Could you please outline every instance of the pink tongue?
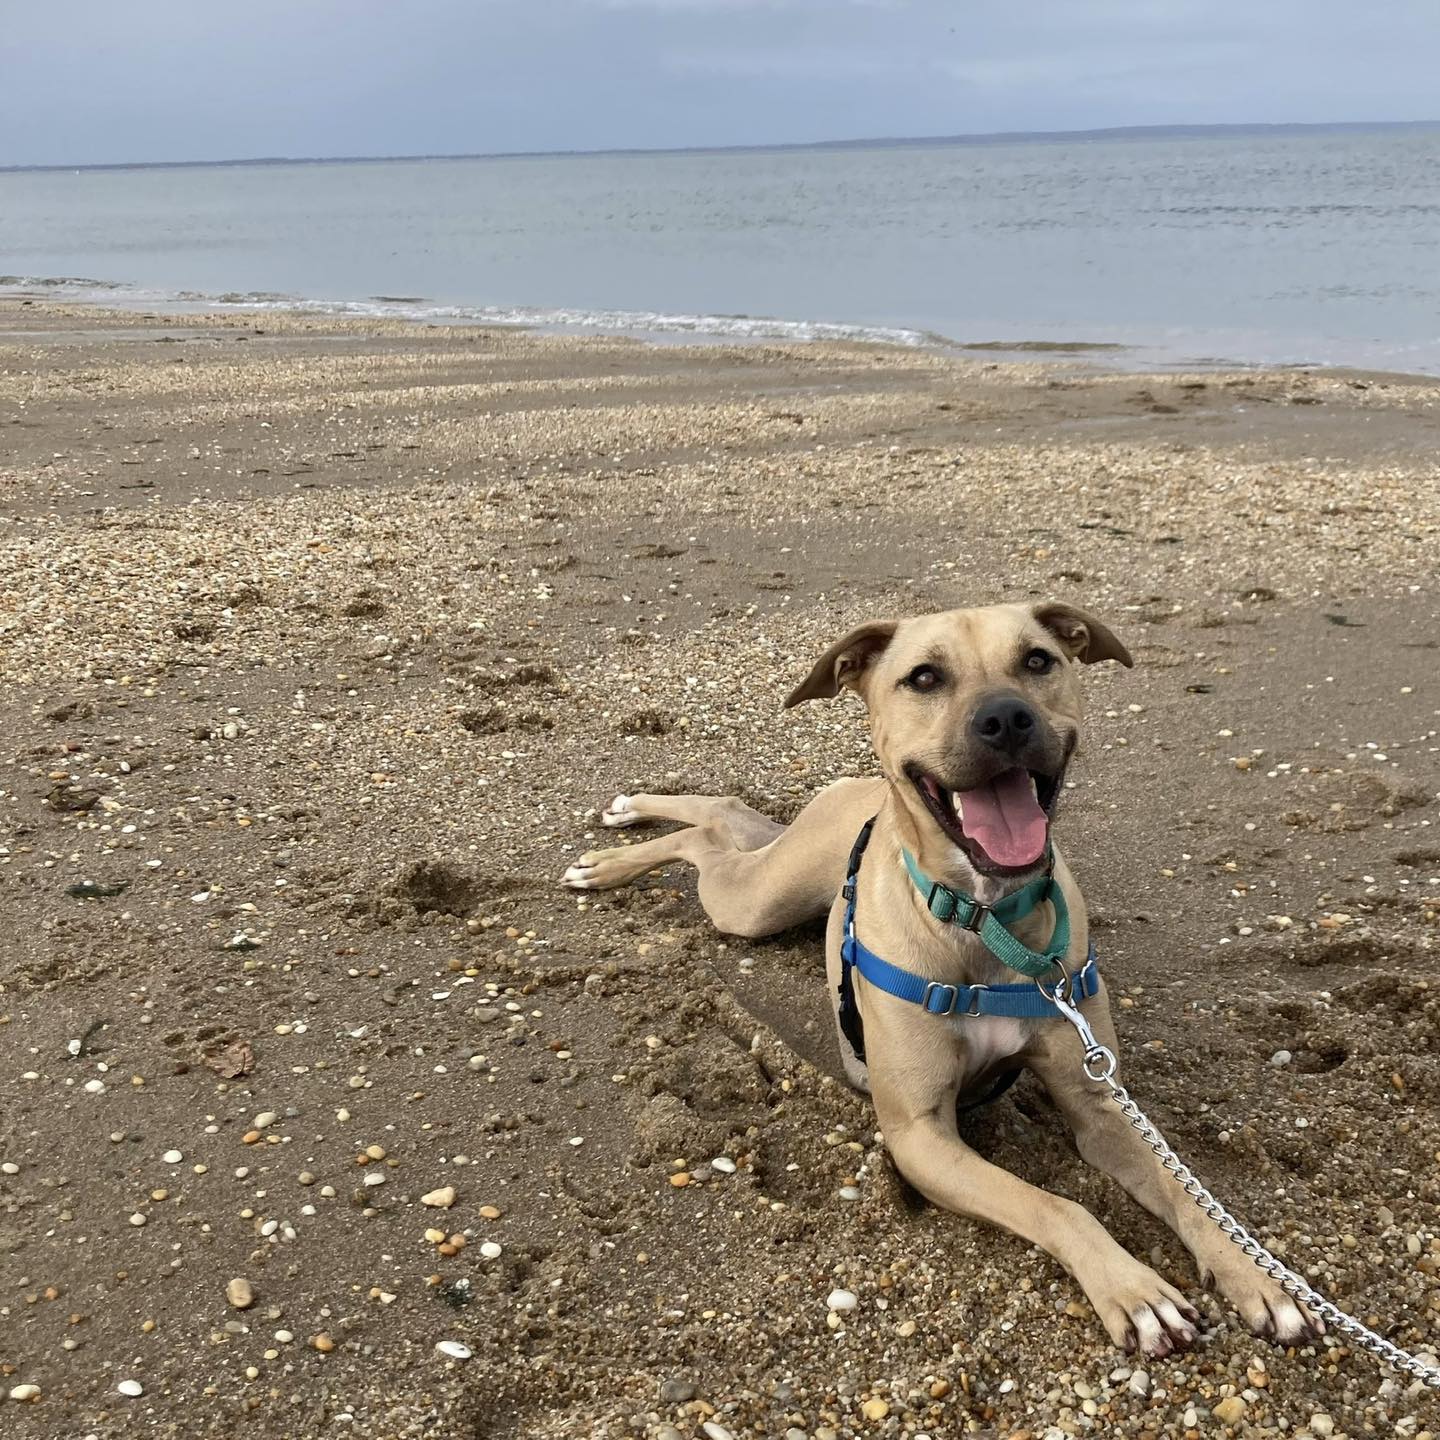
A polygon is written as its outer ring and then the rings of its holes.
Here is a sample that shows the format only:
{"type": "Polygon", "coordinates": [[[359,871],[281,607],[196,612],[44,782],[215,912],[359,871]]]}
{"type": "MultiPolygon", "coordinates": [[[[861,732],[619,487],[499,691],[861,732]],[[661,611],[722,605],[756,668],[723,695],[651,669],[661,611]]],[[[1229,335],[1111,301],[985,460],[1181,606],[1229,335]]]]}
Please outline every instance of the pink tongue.
{"type": "Polygon", "coordinates": [[[993,862],[1008,868],[1034,864],[1043,854],[1047,836],[1047,819],[1037,800],[1029,775],[1023,769],[1013,769],[985,785],[957,794],[962,810],[961,824],[966,836],[978,843],[993,862]]]}

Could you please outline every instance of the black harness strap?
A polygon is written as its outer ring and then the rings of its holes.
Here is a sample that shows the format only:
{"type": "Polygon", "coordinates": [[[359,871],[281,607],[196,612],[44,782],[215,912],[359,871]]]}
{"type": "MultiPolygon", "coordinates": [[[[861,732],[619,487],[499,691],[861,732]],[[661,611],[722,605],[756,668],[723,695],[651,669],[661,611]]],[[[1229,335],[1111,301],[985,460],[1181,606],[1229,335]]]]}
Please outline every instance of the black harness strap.
{"type": "MultiPolygon", "coordinates": [[[[850,965],[842,963],[842,972],[839,987],[839,1026],[857,1059],[864,1063],[865,1055],[863,1023],[855,998],[850,965]]],[[[853,846],[847,863],[846,880],[842,893],[847,903],[846,918],[847,929],[853,921],[859,868],[870,839],[875,821],[873,816],[862,828],[853,846]]]]}

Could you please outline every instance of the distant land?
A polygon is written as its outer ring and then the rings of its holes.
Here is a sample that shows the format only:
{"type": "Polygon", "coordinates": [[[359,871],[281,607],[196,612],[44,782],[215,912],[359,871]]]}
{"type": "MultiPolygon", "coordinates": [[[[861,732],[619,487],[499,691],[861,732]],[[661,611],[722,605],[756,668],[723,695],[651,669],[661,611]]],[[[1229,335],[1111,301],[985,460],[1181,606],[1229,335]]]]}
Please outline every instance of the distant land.
{"type": "Polygon", "coordinates": [[[315,164],[350,164],[621,155],[762,153],[788,151],[1047,143],[1244,138],[1315,134],[1367,133],[1381,131],[1424,131],[1440,129],[1440,120],[1253,124],[1127,126],[1078,130],[1011,131],[918,137],[879,137],[761,144],[671,147],[623,147],[590,149],[339,156],[270,156],[204,160],[115,162],[94,164],[0,165],[0,173],[43,171],[92,171],[315,164]]]}

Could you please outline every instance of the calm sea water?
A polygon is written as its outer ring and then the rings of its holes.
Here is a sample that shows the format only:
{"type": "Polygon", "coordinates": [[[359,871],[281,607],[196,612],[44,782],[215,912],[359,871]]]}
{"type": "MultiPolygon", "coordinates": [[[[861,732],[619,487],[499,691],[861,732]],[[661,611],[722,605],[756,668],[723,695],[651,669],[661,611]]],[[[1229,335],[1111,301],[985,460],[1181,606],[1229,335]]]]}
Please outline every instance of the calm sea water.
{"type": "Polygon", "coordinates": [[[1139,360],[1346,363],[1440,373],[1440,130],[1199,139],[1050,142],[736,153],[624,155],[0,174],[0,270],[12,277],[65,277],[129,288],[62,287],[142,303],[220,298],[540,325],[681,334],[853,334],[911,342],[1081,341],[1137,347],[1139,360]]]}

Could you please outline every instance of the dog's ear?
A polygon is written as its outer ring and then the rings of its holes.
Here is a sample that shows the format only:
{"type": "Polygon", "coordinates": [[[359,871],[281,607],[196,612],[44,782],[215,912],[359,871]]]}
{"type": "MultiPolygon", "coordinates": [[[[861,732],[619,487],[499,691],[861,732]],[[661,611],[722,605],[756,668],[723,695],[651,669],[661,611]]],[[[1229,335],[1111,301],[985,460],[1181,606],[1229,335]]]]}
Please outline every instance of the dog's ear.
{"type": "Polygon", "coordinates": [[[1035,619],[1056,637],[1072,658],[1086,664],[1108,659],[1116,660],[1126,667],[1133,667],[1133,660],[1127,648],[1107,626],[1086,612],[1063,602],[1053,602],[1035,606],[1032,612],[1035,619]]]}
{"type": "Polygon", "coordinates": [[[858,627],[832,646],[820,659],[807,677],[787,698],[784,708],[789,709],[807,700],[835,697],[843,686],[855,687],[865,669],[890,642],[898,626],[898,621],[874,621],[858,627]]]}

